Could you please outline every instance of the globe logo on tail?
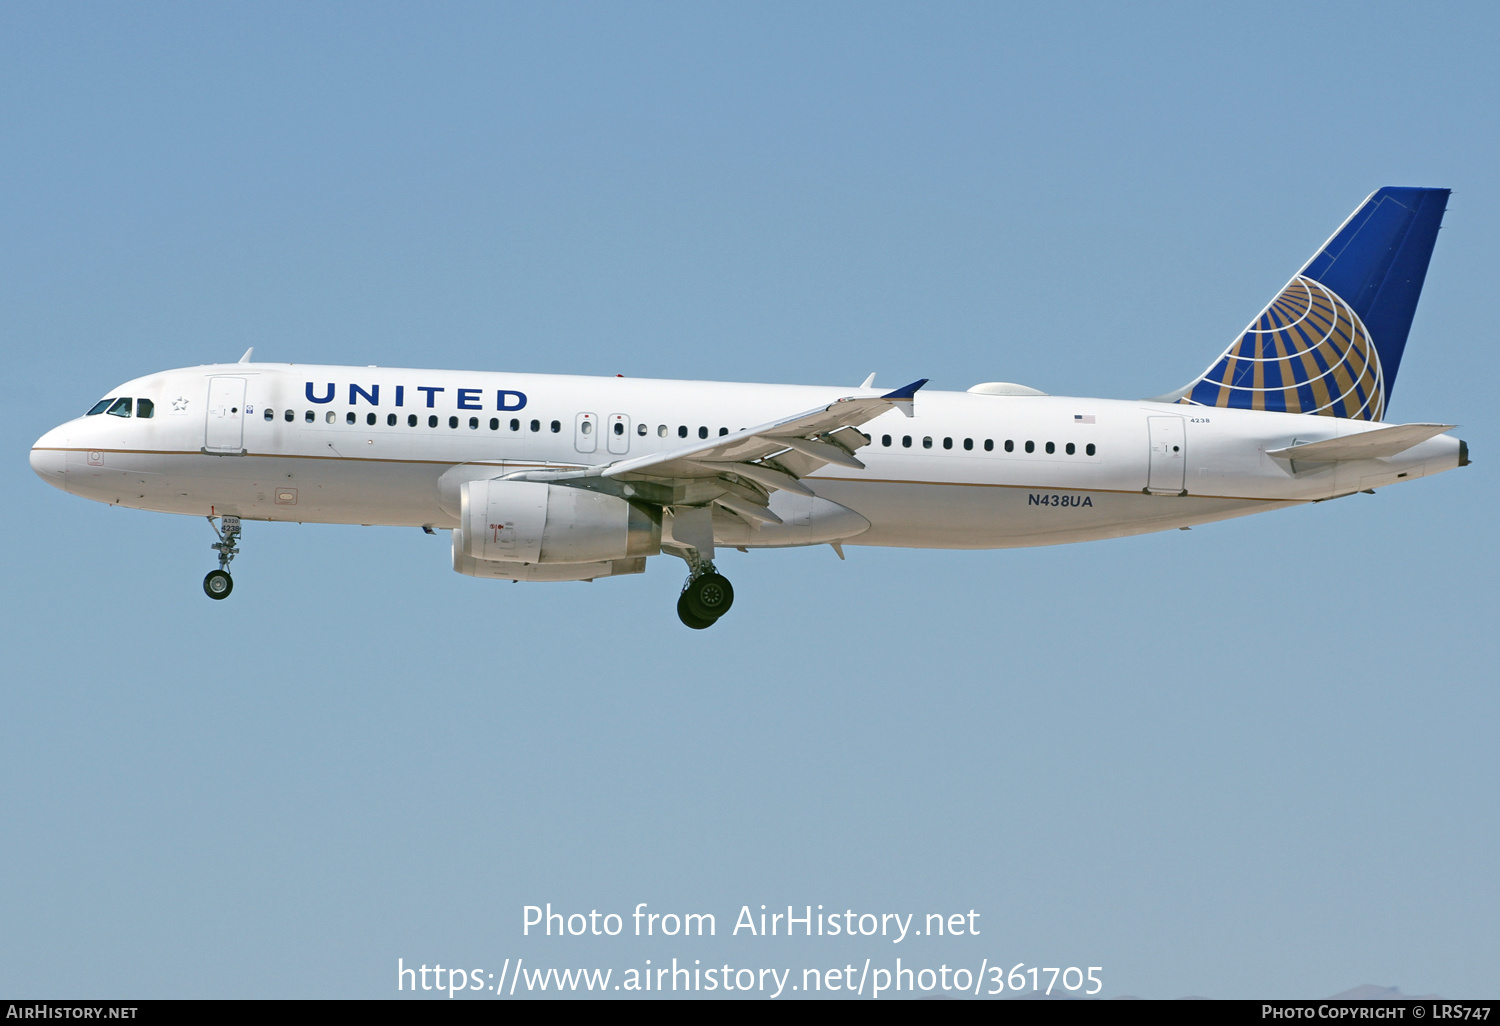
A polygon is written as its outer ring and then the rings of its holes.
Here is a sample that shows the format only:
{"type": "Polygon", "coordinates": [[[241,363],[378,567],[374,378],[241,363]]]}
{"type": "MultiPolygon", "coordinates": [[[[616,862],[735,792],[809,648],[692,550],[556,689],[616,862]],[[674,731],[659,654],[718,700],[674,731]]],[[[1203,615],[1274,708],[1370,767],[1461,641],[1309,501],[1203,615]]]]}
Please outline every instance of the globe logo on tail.
{"type": "Polygon", "coordinates": [[[1326,286],[1304,275],[1297,275],[1179,401],[1184,404],[1321,415],[1380,422],[1384,415],[1386,391],[1379,355],[1363,322],[1346,301],[1326,286]]]}

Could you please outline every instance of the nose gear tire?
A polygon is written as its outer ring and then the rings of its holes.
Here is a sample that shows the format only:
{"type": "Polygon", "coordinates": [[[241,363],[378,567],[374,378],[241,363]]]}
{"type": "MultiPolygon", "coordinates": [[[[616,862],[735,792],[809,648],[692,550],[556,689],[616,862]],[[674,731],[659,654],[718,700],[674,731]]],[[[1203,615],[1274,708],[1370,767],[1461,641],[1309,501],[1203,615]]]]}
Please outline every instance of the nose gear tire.
{"type": "Polygon", "coordinates": [[[205,577],[203,583],[204,592],[212,599],[221,600],[228,597],[233,587],[232,579],[228,573],[222,570],[215,570],[208,573],[205,577]]]}

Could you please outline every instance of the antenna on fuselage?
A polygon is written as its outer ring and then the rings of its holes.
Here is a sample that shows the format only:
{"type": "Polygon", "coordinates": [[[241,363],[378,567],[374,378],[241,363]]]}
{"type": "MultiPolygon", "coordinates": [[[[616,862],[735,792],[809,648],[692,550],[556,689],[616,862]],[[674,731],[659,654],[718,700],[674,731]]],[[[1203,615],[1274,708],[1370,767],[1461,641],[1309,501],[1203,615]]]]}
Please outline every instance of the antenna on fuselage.
{"type": "Polygon", "coordinates": [[[249,364],[251,361],[251,357],[254,351],[254,346],[249,347],[238,361],[239,364],[249,364]]]}

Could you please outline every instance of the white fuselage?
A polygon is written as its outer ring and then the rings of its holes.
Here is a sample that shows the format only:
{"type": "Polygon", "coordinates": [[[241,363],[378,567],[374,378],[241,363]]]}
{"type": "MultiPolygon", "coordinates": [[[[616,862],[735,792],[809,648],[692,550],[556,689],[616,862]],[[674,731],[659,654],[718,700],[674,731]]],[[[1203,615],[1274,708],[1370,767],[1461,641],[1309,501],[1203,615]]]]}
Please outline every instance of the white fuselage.
{"type": "MultiPolygon", "coordinates": [[[[667,450],[877,389],[255,363],[216,365],[153,374],[121,385],[110,396],[151,399],[155,414],[147,419],[98,414],[66,422],[37,441],[31,460],[41,477],[73,494],[122,506],[198,516],[235,515],[249,520],[457,527],[455,501],[444,496],[444,474],[471,479],[532,468],[591,467],[667,450]]],[[[858,451],[863,471],[828,464],[803,481],[819,495],[861,515],[869,527],[753,529],[734,517],[714,519],[717,542],[748,547],[821,543],[947,548],[991,548],[1053,544],[1166,530],[1397,483],[1459,466],[1460,442],[1449,434],[1435,437],[1393,457],[1294,466],[1266,450],[1356,434],[1382,425],[1333,418],[1131,401],[922,390],[909,417],[895,409],[862,426],[873,441],[858,451]]]]}

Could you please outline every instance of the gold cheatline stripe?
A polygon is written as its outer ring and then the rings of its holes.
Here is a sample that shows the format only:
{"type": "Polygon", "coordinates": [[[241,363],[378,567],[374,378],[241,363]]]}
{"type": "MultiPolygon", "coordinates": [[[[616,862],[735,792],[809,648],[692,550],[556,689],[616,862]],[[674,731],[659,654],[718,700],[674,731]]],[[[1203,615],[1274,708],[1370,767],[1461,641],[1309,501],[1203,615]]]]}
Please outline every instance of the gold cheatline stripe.
{"type": "MultiPolygon", "coordinates": [[[[807,476],[801,479],[807,481],[861,484],[870,483],[899,484],[952,487],[1004,488],[1034,491],[1048,491],[1105,494],[1138,495],[1143,494],[1140,490],[1061,486],[1057,485],[1005,484],[974,482],[928,481],[897,479],[868,479],[807,476]]],[[[1188,498],[1227,499],[1238,501],[1288,502],[1312,501],[1308,500],[1223,495],[1189,494],[1188,498]]]]}
{"type": "MultiPolygon", "coordinates": [[[[1004,484],[976,482],[926,481],[902,479],[844,478],[807,476],[801,480],[860,484],[875,483],[952,487],[1004,488],[1027,490],[1080,492],[1096,494],[1138,495],[1139,491],[1126,489],[1082,488],[1052,485],[1004,484]]],[[[376,463],[411,463],[456,466],[460,464],[450,460],[398,460],[364,457],[280,456],[265,454],[247,454],[259,458],[339,459],[376,463]]],[[[48,447],[38,451],[85,452],[161,455],[206,455],[200,452],[186,451],[129,450],[48,447]]],[[[1226,499],[1237,501],[1287,502],[1312,501],[1306,500],[1224,495],[1189,495],[1190,498],[1226,499]]],[[[549,464],[516,464],[546,468],[549,464]]]]}

